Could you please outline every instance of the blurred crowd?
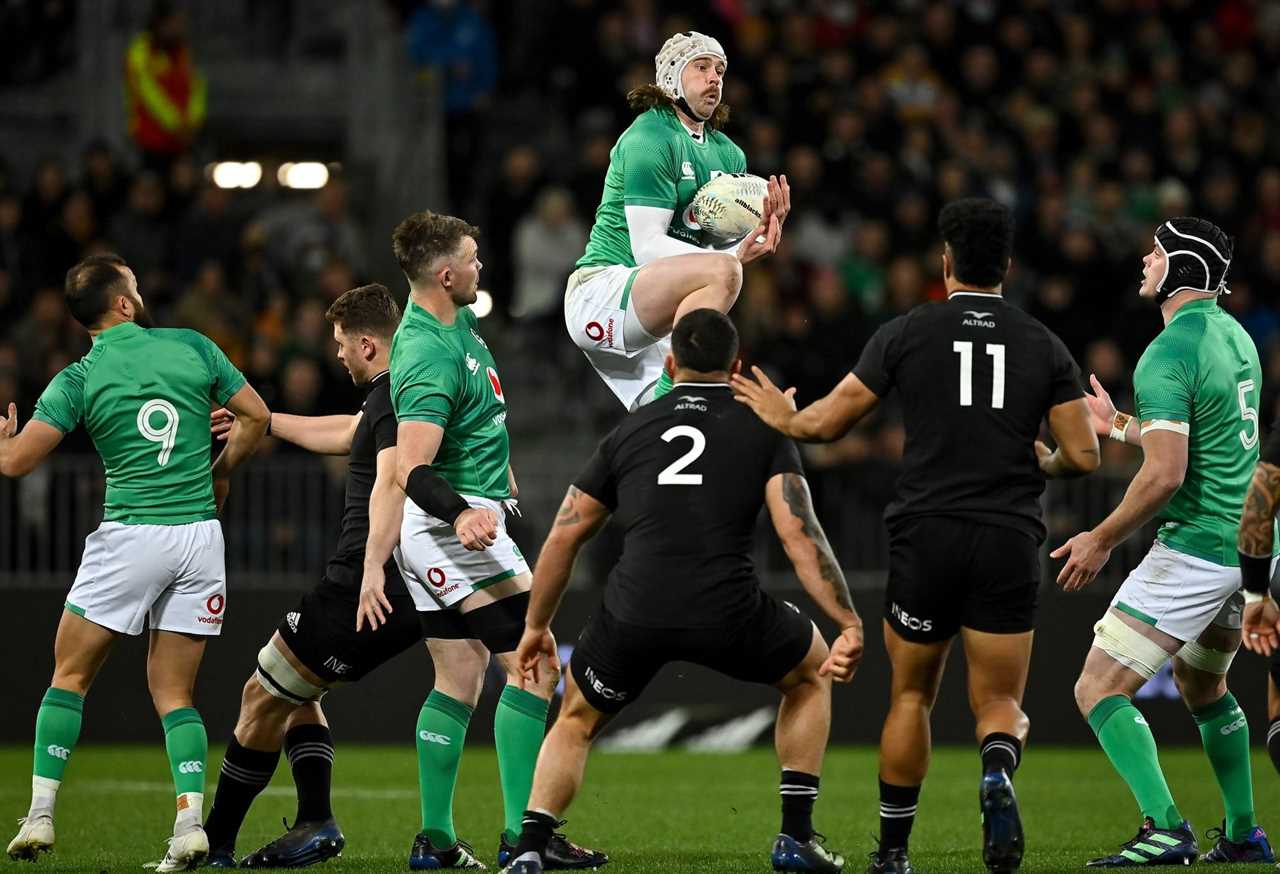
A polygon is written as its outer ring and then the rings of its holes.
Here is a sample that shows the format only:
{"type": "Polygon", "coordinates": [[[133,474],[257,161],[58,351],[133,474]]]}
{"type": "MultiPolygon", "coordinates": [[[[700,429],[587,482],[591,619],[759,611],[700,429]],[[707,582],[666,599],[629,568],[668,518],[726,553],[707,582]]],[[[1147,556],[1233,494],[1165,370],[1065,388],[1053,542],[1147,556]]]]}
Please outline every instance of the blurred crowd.
{"type": "MultiPolygon", "coordinates": [[[[726,132],[746,151],[751,172],[788,174],[794,206],[779,253],[749,269],[735,314],[749,359],[767,363],[806,400],[823,393],[853,364],[866,337],[888,318],[942,294],[935,215],[946,200],[979,193],[1009,204],[1017,218],[1016,254],[1005,292],[1059,333],[1081,363],[1128,404],[1128,375],[1161,321],[1135,294],[1154,228],[1165,217],[1192,213],[1212,219],[1236,238],[1226,306],[1254,336],[1268,371],[1265,418],[1275,413],[1280,387],[1280,145],[1272,118],[1280,104],[1280,6],[1249,0],[1104,0],[1083,5],[1046,0],[871,3],[852,0],[717,0],[704,4],[628,0],[562,0],[556,4],[401,0],[388,4],[401,24],[408,58],[441,77],[446,114],[449,208],[483,227],[485,281],[497,304],[495,331],[557,338],[564,279],[583,248],[614,141],[630,120],[625,91],[653,79],[653,54],[671,32],[695,28],[721,39],[729,56],[724,99],[733,111],[726,132]]],[[[322,312],[335,295],[370,277],[351,190],[341,175],[313,194],[281,190],[267,174],[256,189],[231,192],[215,187],[189,153],[145,161],[134,144],[96,142],[75,162],[46,159],[28,179],[0,171],[0,396],[29,405],[54,371],[83,352],[88,341],[63,313],[61,275],[82,253],[116,249],[138,270],[144,298],[161,324],[193,326],[211,335],[275,405],[302,413],[349,407],[353,390],[332,359],[322,312]]],[[[815,460],[829,465],[896,456],[901,438],[890,411],[815,460]]]]}

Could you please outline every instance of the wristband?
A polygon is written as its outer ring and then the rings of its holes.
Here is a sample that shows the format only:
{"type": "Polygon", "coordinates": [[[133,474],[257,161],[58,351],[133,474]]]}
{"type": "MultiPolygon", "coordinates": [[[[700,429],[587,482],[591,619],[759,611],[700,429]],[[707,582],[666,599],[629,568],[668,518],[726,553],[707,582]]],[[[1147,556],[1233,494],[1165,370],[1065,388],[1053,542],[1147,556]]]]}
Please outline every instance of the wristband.
{"type": "Polygon", "coordinates": [[[1109,438],[1121,442],[1126,442],[1126,436],[1127,428],[1133,417],[1127,414],[1117,411],[1113,420],[1109,438]]]}
{"type": "Polygon", "coordinates": [[[1243,594],[1245,604],[1250,605],[1263,602],[1268,597],[1264,593],[1245,591],[1243,594]]]}
{"type": "Polygon", "coordinates": [[[1272,560],[1271,556],[1254,556],[1239,552],[1242,587],[1247,594],[1256,594],[1261,597],[1267,594],[1269,590],[1272,560]]]}
{"type": "Polygon", "coordinates": [[[420,464],[412,470],[407,478],[405,490],[408,497],[421,509],[452,525],[460,514],[470,508],[469,504],[456,492],[446,479],[426,464],[420,464]]]}

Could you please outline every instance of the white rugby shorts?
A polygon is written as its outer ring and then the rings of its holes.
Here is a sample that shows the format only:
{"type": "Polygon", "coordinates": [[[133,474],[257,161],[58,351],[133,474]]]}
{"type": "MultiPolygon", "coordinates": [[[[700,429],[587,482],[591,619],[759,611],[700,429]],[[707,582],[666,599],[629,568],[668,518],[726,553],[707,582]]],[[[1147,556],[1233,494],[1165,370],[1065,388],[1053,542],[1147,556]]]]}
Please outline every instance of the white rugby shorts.
{"type": "Polygon", "coordinates": [[[66,602],[67,609],[99,625],[132,636],[143,632],[145,617],[150,629],[211,636],[220,635],[226,603],[225,547],[221,525],[217,519],[176,525],[135,525],[106,521],[87,537],[79,570],[66,602]]]}
{"type": "Polygon", "coordinates": [[[452,525],[422,510],[410,498],[405,500],[400,543],[393,554],[419,613],[451,609],[474,592],[515,576],[529,572],[529,567],[519,549],[507,532],[505,520],[506,511],[501,503],[489,499],[462,495],[471,507],[492,510],[496,515],[498,532],[494,544],[481,551],[467,550],[462,546],[452,525]]]}
{"type": "Polygon", "coordinates": [[[669,338],[656,339],[645,331],[634,311],[630,299],[631,287],[640,268],[616,265],[583,267],[571,274],[567,284],[564,304],[565,322],[568,333],[611,390],[629,411],[661,376],[666,355],[670,348],[669,338]]]}
{"type": "Polygon", "coordinates": [[[1176,550],[1157,540],[1143,560],[1128,576],[1111,602],[1112,607],[1138,619],[1183,642],[1195,641],[1211,624],[1228,629],[1240,629],[1242,622],[1243,602],[1240,568],[1220,565],[1176,550]]]}

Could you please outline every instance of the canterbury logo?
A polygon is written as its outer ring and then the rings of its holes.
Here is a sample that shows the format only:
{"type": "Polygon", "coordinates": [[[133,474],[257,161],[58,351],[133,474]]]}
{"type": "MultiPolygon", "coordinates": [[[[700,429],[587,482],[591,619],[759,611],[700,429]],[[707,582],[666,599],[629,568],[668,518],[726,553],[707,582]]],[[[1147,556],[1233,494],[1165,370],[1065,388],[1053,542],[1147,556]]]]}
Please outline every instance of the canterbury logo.
{"type": "Polygon", "coordinates": [[[964,311],[966,315],[971,316],[976,319],[987,319],[995,313],[990,312],[964,311]]]}
{"type": "Polygon", "coordinates": [[[1242,714],[1238,719],[1220,729],[1221,735],[1228,736],[1241,729],[1247,727],[1247,718],[1242,714]]]}
{"type": "Polygon", "coordinates": [[[69,759],[70,753],[70,749],[59,745],[49,745],[46,751],[49,756],[65,761],[69,759]]]}
{"type": "Polygon", "coordinates": [[[1141,725],[1145,726],[1149,725],[1145,719],[1142,715],[1134,716],[1134,722],[1141,725]]]}
{"type": "Polygon", "coordinates": [[[179,773],[186,774],[196,774],[203,773],[204,767],[202,762],[194,760],[180,762],[178,769],[179,773]]]}
{"type": "Polygon", "coordinates": [[[438,744],[447,746],[452,744],[451,738],[447,736],[423,730],[419,733],[419,737],[423,742],[438,744]]]}

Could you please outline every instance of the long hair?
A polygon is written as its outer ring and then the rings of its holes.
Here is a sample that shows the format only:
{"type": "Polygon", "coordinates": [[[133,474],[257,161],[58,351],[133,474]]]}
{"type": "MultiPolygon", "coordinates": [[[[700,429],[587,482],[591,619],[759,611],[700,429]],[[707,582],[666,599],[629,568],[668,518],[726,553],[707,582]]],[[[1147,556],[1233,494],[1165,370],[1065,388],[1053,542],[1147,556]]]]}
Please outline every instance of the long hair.
{"type": "MultiPolygon", "coordinates": [[[[631,90],[626,96],[629,107],[637,113],[656,107],[663,106],[668,107],[674,110],[676,106],[675,100],[655,84],[650,83],[639,86],[631,90]]],[[[717,107],[710,119],[705,122],[706,126],[714,130],[721,130],[727,123],[730,116],[730,107],[721,102],[717,107]]]]}

